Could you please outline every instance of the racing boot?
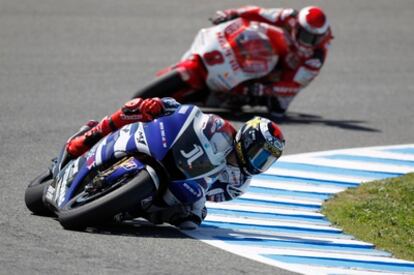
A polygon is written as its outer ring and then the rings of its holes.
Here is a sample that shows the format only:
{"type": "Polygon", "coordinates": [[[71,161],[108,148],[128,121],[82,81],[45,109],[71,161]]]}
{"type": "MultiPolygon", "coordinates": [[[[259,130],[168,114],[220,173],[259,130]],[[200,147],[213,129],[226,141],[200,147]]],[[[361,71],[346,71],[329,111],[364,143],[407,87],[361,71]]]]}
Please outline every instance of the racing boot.
{"type": "Polygon", "coordinates": [[[112,131],[109,125],[110,118],[106,117],[93,127],[86,131],[68,140],[66,147],[66,151],[72,158],[80,156],[88,150],[102,138],[106,135],[112,131]]]}
{"type": "MultiPolygon", "coordinates": [[[[205,218],[207,214],[207,209],[205,206],[206,199],[204,195],[194,202],[190,204],[183,204],[185,211],[178,212],[170,216],[167,222],[177,227],[182,230],[192,230],[197,229],[205,218]]],[[[167,195],[162,198],[165,199],[171,196],[167,195]]],[[[168,194],[168,191],[165,193],[168,194]]]]}
{"type": "MultiPolygon", "coordinates": [[[[51,161],[55,164],[52,167],[53,175],[57,175],[58,172],[73,158],[68,152],[66,149],[67,145],[61,150],[61,152],[58,157],[51,161]]],[[[94,120],[90,120],[84,125],[73,135],[69,138],[66,144],[67,144],[73,139],[84,134],[88,131],[90,130],[98,124],[98,121],[94,120]]]]}

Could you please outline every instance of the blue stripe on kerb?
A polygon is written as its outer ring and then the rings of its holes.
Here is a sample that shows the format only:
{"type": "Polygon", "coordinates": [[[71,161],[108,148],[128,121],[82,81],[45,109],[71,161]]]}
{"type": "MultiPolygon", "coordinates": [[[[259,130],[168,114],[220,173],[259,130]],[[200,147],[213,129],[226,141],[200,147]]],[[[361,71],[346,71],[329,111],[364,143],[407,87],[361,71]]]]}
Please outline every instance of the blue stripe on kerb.
{"type": "Polygon", "coordinates": [[[331,194],[325,193],[312,192],[300,191],[293,191],[289,190],[272,188],[262,187],[250,186],[248,190],[249,193],[258,194],[270,195],[279,196],[285,196],[303,198],[308,198],[315,199],[324,200],[330,197],[331,194]]]}
{"type": "Polygon", "coordinates": [[[407,147],[405,148],[396,148],[384,149],[383,151],[399,153],[406,154],[414,154],[414,148],[412,147],[407,147]]]}
{"type": "Polygon", "coordinates": [[[350,252],[372,254],[387,256],[391,255],[387,252],[377,251],[373,250],[373,245],[358,244],[336,243],[324,241],[306,240],[295,239],[287,240],[275,240],[252,238],[240,238],[217,236],[213,237],[231,244],[240,245],[267,247],[279,248],[300,249],[325,250],[333,251],[334,250],[344,252],[350,252]]]}
{"type": "Polygon", "coordinates": [[[202,224],[203,227],[214,227],[230,229],[245,229],[261,231],[278,232],[287,232],[305,234],[311,234],[324,235],[337,236],[343,232],[338,229],[323,229],[303,227],[297,227],[285,225],[264,225],[248,224],[235,222],[213,221],[204,221],[202,224]]]}
{"type": "Polygon", "coordinates": [[[365,162],[378,163],[393,165],[406,166],[414,166],[414,161],[406,160],[402,160],[386,158],[371,157],[365,156],[350,155],[340,154],[337,154],[333,155],[323,156],[323,158],[330,159],[338,160],[355,161],[365,162]]]}
{"type": "Polygon", "coordinates": [[[287,176],[268,174],[264,173],[262,174],[253,176],[256,178],[261,178],[269,180],[269,178],[275,181],[288,182],[303,184],[315,185],[326,186],[350,187],[356,187],[360,185],[360,181],[358,180],[352,181],[351,179],[348,181],[339,181],[327,180],[315,179],[306,177],[292,176],[287,176]]]}
{"type": "MultiPolygon", "coordinates": [[[[232,250],[251,247],[255,254],[266,257],[271,265],[280,266],[290,265],[294,271],[301,272],[306,271],[306,267],[327,268],[335,268],[342,269],[344,274],[349,270],[355,272],[362,271],[402,273],[407,272],[414,272],[414,262],[400,262],[391,258],[391,254],[381,250],[376,250],[372,244],[351,241],[348,243],[345,239],[350,240],[354,238],[331,226],[328,220],[323,215],[311,215],[319,211],[321,207],[318,202],[339,190],[359,186],[362,180],[372,180],[381,179],[403,175],[404,173],[373,171],[365,167],[365,163],[373,165],[378,164],[389,165],[391,171],[394,166],[414,167],[414,160],[393,159],[386,156],[382,157],[371,156],[368,152],[362,155],[354,155],[354,149],[341,152],[337,151],[311,155],[316,159],[353,161],[361,170],[356,169],[332,167],[328,165],[319,165],[315,163],[301,163],[300,156],[291,159],[297,162],[278,161],[268,173],[255,176],[258,180],[257,185],[249,187],[248,194],[264,195],[257,198],[239,198],[236,203],[243,206],[243,211],[236,207],[229,209],[219,207],[208,209],[210,215],[201,225],[200,230],[206,232],[208,240],[221,240],[223,245],[228,245],[232,250]],[[280,213],[272,213],[267,209],[271,208],[300,209],[304,212],[287,211],[280,213]],[[290,184],[304,187],[302,191],[285,189],[281,186],[290,184]],[[288,175],[278,175],[278,168],[285,170],[288,175]],[[287,202],[275,198],[291,197],[287,202]],[[268,251],[282,251],[285,255],[276,254],[268,251]],[[278,182],[276,188],[272,188],[272,182],[278,182]],[[248,209],[250,205],[264,207],[248,209]],[[320,257],[309,252],[320,252],[320,257]],[[316,192],[320,188],[324,188],[323,192],[316,192]],[[372,256],[366,260],[362,256],[372,256]],[[270,201],[265,198],[275,199],[277,201],[270,201]],[[328,177],[336,180],[321,179],[328,177]],[[308,172],[298,176],[299,172],[308,172]],[[296,252],[290,253],[290,248],[296,252]],[[343,240],[335,242],[337,238],[343,240]]],[[[390,152],[414,155],[414,146],[399,147],[379,148],[375,152],[390,152]]],[[[323,269],[325,273],[329,274],[329,269],[323,269]]]]}
{"type": "Polygon", "coordinates": [[[273,168],[279,168],[299,171],[303,171],[316,173],[329,174],[342,175],[356,177],[366,177],[374,179],[380,179],[400,176],[404,173],[382,172],[372,171],[366,170],[362,170],[343,168],[332,167],[317,165],[303,163],[287,162],[279,161],[281,162],[276,162],[273,166],[273,168]]]}
{"type": "Polygon", "coordinates": [[[275,219],[295,221],[299,221],[323,224],[324,225],[329,225],[330,223],[325,217],[321,216],[303,215],[287,214],[273,213],[255,212],[251,211],[233,210],[224,209],[208,208],[208,214],[223,215],[228,216],[247,217],[263,219],[275,219]]]}
{"type": "Polygon", "coordinates": [[[263,254],[262,256],[278,261],[295,264],[307,264],[311,266],[321,266],[341,268],[347,268],[369,270],[387,271],[398,272],[414,272],[414,263],[383,262],[381,261],[369,261],[350,259],[333,258],[323,257],[302,256],[292,255],[275,255],[263,254]]]}
{"type": "Polygon", "coordinates": [[[320,205],[314,204],[298,203],[292,202],[274,201],[270,201],[257,199],[245,198],[242,197],[237,199],[239,203],[240,202],[244,204],[256,205],[269,206],[276,206],[274,207],[281,206],[295,208],[301,208],[316,209],[320,209],[320,205]]]}

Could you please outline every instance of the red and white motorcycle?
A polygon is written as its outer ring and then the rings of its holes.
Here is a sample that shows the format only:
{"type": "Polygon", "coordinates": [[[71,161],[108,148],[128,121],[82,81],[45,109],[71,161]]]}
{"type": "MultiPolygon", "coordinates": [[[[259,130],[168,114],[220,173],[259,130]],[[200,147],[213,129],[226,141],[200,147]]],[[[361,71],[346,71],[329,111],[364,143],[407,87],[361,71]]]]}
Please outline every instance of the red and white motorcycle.
{"type": "Polygon", "coordinates": [[[173,97],[182,103],[197,102],[204,106],[219,107],[227,106],[236,108],[246,104],[253,105],[262,105],[265,94],[257,94],[253,91],[244,88],[248,83],[266,76],[276,67],[281,56],[287,55],[288,47],[284,31],[280,28],[268,24],[249,21],[239,18],[234,20],[207,28],[201,29],[196,36],[189,50],[185,53],[180,62],[159,72],[157,79],[136,93],[133,97],[173,97]]]}

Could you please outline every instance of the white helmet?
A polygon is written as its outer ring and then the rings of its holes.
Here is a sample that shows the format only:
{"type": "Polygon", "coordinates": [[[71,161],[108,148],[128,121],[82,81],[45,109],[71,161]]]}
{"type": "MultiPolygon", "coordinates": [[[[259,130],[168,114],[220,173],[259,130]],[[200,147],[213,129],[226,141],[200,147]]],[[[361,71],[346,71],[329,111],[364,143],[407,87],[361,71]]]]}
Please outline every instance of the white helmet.
{"type": "Polygon", "coordinates": [[[298,15],[298,22],[296,28],[294,28],[294,36],[297,43],[301,46],[310,47],[314,47],[320,44],[327,37],[330,32],[330,25],[324,12],[321,8],[314,6],[309,6],[301,9],[298,15]]]}

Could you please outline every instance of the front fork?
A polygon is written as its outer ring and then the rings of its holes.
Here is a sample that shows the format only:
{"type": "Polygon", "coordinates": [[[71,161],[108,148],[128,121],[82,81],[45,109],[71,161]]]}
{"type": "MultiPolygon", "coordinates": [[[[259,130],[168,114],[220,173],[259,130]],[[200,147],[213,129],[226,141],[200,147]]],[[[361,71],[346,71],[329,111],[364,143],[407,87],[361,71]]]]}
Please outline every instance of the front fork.
{"type": "MultiPolygon", "coordinates": [[[[110,187],[115,184],[120,183],[122,184],[123,179],[127,179],[133,177],[141,171],[145,169],[149,173],[156,188],[158,190],[160,182],[159,178],[155,170],[151,166],[146,165],[136,158],[131,155],[120,160],[107,169],[102,171],[98,171],[91,181],[84,187],[84,191],[91,193],[94,193],[110,187]]],[[[61,171],[57,177],[54,176],[54,182],[49,186],[45,195],[45,203],[49,205],[53,210],[57,212],[65,196],[73,183],[73,178],[75,177],[80,166],[82,166],[79,162],[86,161],[83,159],[77,159],[76,161],[70,162],[68,167],[61,171]]]]}

